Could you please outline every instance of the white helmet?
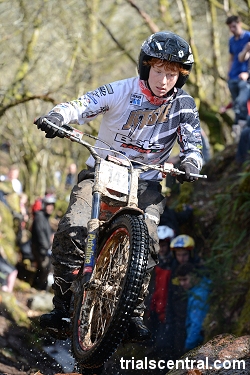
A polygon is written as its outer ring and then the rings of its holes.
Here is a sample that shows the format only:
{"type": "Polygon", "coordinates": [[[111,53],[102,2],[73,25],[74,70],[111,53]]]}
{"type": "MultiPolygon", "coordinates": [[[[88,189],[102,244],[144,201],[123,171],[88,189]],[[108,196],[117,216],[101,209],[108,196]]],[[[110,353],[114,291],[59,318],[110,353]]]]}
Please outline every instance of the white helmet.
{"type": "Polygon", "coordinates": [[[43,199],[43,203],[44,205],[55,204],[56,202],[56,197],[52,194],[46,194],[43,199]]]}
{"type": "Polygon", "coordinates": [[[167,239],[172,240],[170,239],[174,238],[175,234],[173,229],[165,225],[161,226],[158,226],[157,231],[159,240],[163,240],[167,239]]]}

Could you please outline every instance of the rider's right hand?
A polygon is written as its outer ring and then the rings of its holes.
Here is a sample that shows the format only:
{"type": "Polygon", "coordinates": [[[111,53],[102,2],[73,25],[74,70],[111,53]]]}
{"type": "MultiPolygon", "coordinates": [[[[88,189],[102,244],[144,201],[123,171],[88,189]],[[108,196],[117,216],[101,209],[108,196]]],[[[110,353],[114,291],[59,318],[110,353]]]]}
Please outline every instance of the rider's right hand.
{"type": "Polygon", "coordinates": [[[184,171],[185,173],[185,175],[181,174],[181,175],[176,176],[176,178],[181,184],[185,181],[189,182],[193,182],[198,179],[197,178],[197,177],[190,176],[191,172],[193,174],[199,174],[199,170],[197,166],[197,162],[193,159],[191,158],[187,158],[185,161],[181,162],[179,169],[180,171],[184,171]]]}
{"type": "Polygon", "coordinates": [[[54,128],[46,122],[43,120],[46,119],[48,120],[59,127],[61,127],[62,126],[64,122],[64,118],[63,117],[60,113],[56,112],[52,112],[48,115],[44,116],[42,116],[34,121],[34,124],[37,125],[37,128],[40,129],[46,133],[46,138],[53,138],[57,136],[61,137],[62,138],[64,137],[62,133],[58,130],[54,128]]]}

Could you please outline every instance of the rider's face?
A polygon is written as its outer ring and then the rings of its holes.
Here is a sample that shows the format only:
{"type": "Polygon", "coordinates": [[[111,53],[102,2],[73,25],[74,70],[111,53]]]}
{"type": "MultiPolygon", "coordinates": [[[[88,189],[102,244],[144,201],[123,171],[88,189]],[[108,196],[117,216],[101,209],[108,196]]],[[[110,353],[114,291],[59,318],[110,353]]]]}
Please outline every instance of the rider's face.
{"type": "Polygon", "coordinates": [[[175,70],[169,69],[166,70],[163,66],[155,65],[151,67],[149,73],[148,83],[153,94],[159,97],[164,97],[175,85],[177,81],[179,76],[179,72],[175,70]]]}

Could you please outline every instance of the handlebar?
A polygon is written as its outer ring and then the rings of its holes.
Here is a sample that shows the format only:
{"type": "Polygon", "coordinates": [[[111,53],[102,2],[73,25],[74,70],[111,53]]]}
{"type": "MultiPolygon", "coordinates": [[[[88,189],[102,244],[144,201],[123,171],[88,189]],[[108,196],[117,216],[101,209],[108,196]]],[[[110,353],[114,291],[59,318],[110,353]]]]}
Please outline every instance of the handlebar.
{"type": "MultiPolygon", "coordinates": [[[[82,132],[68,124],[61,125],[63,126],[58,126],[47,119],[45,117],[43,120],[49,125],[58,130],[58,132],[61,137],[65,137],[69,139],[74,142],[80,143],[87,148],[95,160],[100,160],[101,158],[95,150],[96,149],[102,150],[109,151],[121,156],[122,158],[127,160],[131,169],[133,168],[133,161],[128,158],[123,154],[118,151],[114,150],[111,145],[104,141],[90,134],[82,132]],[[98,140],[108,146],[108,148],[103,148],[98,146],[94,146],[87,142],[83,140],[83,136],[87,136],[96,140],[98,140]]],[[[174,176],[177,175],[185,174],[185,171],[182,171],[174,167],[172,163],[165,162],[163,166],[161,165],[148,165],[141,162],[136,161],[136,165],[144,171],[152,169],[157,170],[164,174],[168,173],[174,176]]],[[[190,173],[191,177],[207,179],[207,175],[196,174],[194,173],[190,173]]]]}

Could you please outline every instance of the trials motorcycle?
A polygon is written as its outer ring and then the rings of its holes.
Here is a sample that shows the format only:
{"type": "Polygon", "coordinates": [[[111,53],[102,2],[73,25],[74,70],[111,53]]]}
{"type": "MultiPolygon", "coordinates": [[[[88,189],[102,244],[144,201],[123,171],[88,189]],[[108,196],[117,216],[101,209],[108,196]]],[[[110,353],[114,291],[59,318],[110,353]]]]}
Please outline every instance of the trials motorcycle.
{"type": "MultiPolygon", "coordinates": [[[[186,173],[177,169],[170,162],[163,165],[149,165],[129,159],[121,153],[114,150],[105,141],[102,149],[110,152],[106,159],[101,158],[95,149],[101,148],[94,146],[82,139],[84,135],[96,139],[99,139],[89,134],[83,133],[69,125],[57,126],[46,119],[47,123],[58,130],[58,134],[82,145],[88,150],[95,160],[94,183],[92,195],[92,210],[91,217],[88,223],[88,233],[84,264],[79,272],[76,280],[72,283],[73,299],[71,314],[71,338],[73,354],[77,362],[78,368],[83,374],[97,374],[104,364],[117,349],[126,334],[126,330],[138,299],[146,270],[149,253],[149,235],[145,220],[144,213],[138,206],[137,194],[139,177],[141,173],[152,169],[167,174],[177,175],[186,173]]],[[[199,178],[206,178],[206,175],[192,174],[190,175],[199,178]]]]}

